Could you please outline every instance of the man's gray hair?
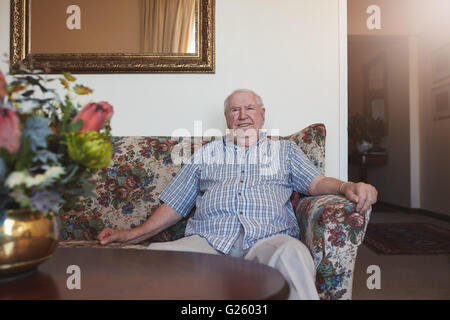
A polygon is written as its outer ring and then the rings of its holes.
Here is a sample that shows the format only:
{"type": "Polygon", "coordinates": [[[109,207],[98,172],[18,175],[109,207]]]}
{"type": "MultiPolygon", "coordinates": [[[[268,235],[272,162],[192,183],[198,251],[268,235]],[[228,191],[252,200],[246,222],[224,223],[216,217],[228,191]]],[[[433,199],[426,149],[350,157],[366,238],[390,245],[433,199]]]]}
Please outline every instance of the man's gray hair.
{"type": "Polygon", "coordinates": [[[261,97],[253,91],[248,89],[236,89],[238,90],[234,90],[225,100],[224,105],[224,110],[225,112],[229,104],[229,101],[231,97],[233,94],[242,92],[245,93],[251,93],[256,97],[256,101],[258,105],[258,106],[263,107],[264,105],[261,97]]]}

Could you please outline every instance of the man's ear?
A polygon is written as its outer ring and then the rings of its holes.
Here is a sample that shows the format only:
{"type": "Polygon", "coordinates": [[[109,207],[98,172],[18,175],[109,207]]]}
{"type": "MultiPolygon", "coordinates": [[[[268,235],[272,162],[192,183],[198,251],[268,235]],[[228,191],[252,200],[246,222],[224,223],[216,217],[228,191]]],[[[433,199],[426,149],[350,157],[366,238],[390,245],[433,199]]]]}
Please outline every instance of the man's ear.
{"type": "Polygon", "coordinates": [[[224,114],[227,128],[231,129],[229,123],[229,121],[227,116],[227,112],[225,110],[224,114]]]}

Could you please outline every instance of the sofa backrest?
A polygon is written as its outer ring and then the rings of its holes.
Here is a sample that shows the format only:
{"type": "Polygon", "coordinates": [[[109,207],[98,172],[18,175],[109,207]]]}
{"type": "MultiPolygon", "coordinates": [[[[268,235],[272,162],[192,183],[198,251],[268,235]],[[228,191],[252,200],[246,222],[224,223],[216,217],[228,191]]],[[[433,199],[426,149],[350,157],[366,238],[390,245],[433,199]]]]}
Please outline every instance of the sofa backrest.
{"type": "MultiPolygon", "coordinates": [[[[172,161],[172,153],[176,153],[184,147],[190,148],[192,152],[215,138],[191,138],[187,140],[187,145],[180,145],[187,139],[174,139],[170,137],[155,137],[132,136],[128,137],[114,137],[113,142],[113,154],[111,164],[106,168],[98,171],[92,178],[96,186],[94,191],[95,197],[80,197],[73,205],[73,210],[61,213],[63,229],[62,234],[62,240],[94,240],[100,231],[105,227],[116,229],[127,229],[135,227],[145,222],[148,218],[161,204],[158,197],[163,189],[177,173],[181,166],[172,161]]],[[[319,170],[324,173],[325,165],[325,142],[326,132],[324,124],[314,124],[294,134],[281,139],[293,140],[300,147],[319,170]]],[[[184,235],[184,231],[187,219],[183,219],[175,225],[156,236],[150,241],[169,241],[177,239],[184,235]]]]}

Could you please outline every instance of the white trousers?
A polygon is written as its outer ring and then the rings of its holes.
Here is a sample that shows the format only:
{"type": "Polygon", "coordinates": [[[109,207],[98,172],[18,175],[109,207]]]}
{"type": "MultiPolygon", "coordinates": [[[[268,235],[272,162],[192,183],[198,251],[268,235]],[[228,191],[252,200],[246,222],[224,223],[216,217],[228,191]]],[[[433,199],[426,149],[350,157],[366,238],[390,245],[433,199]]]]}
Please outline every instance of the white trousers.
{"type": "MultiPolygon", "coordinates": [[[[246,253],[242,252],[243,231],[231,250],[230,256],[243,256],[239,254],[245,254],[244,259],[253,260],[265,264],[278,270],[284,277],[288,283],[290,288],[289,300],[317,300],[319,299],[315,284],[315,267],[310,253],[306,246],[300,241],[290,236],[281,234],[260,240],[246,253]]],[[[197,252],[213,254],[221,254],[212,247],[206,239],[197,235],[192,235],[175,241],[155,243],[149,244],[148,249],[153,250],[165,250],[180,251],[197,252]]]]}

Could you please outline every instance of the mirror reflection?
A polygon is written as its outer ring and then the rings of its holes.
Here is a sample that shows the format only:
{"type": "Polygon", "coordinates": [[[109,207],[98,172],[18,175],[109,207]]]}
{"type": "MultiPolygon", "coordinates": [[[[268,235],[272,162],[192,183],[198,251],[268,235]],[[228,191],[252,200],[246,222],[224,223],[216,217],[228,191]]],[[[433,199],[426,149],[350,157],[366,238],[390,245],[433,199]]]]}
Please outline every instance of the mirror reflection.
{"type": "Polygon", "coordinates": [[[199,0],[56,0],[30,0],[30,44],[30,54],[57,54],[72,53],[79,54],[102,53],[160,54],[197,54],[198,50],[199,0]]]}

